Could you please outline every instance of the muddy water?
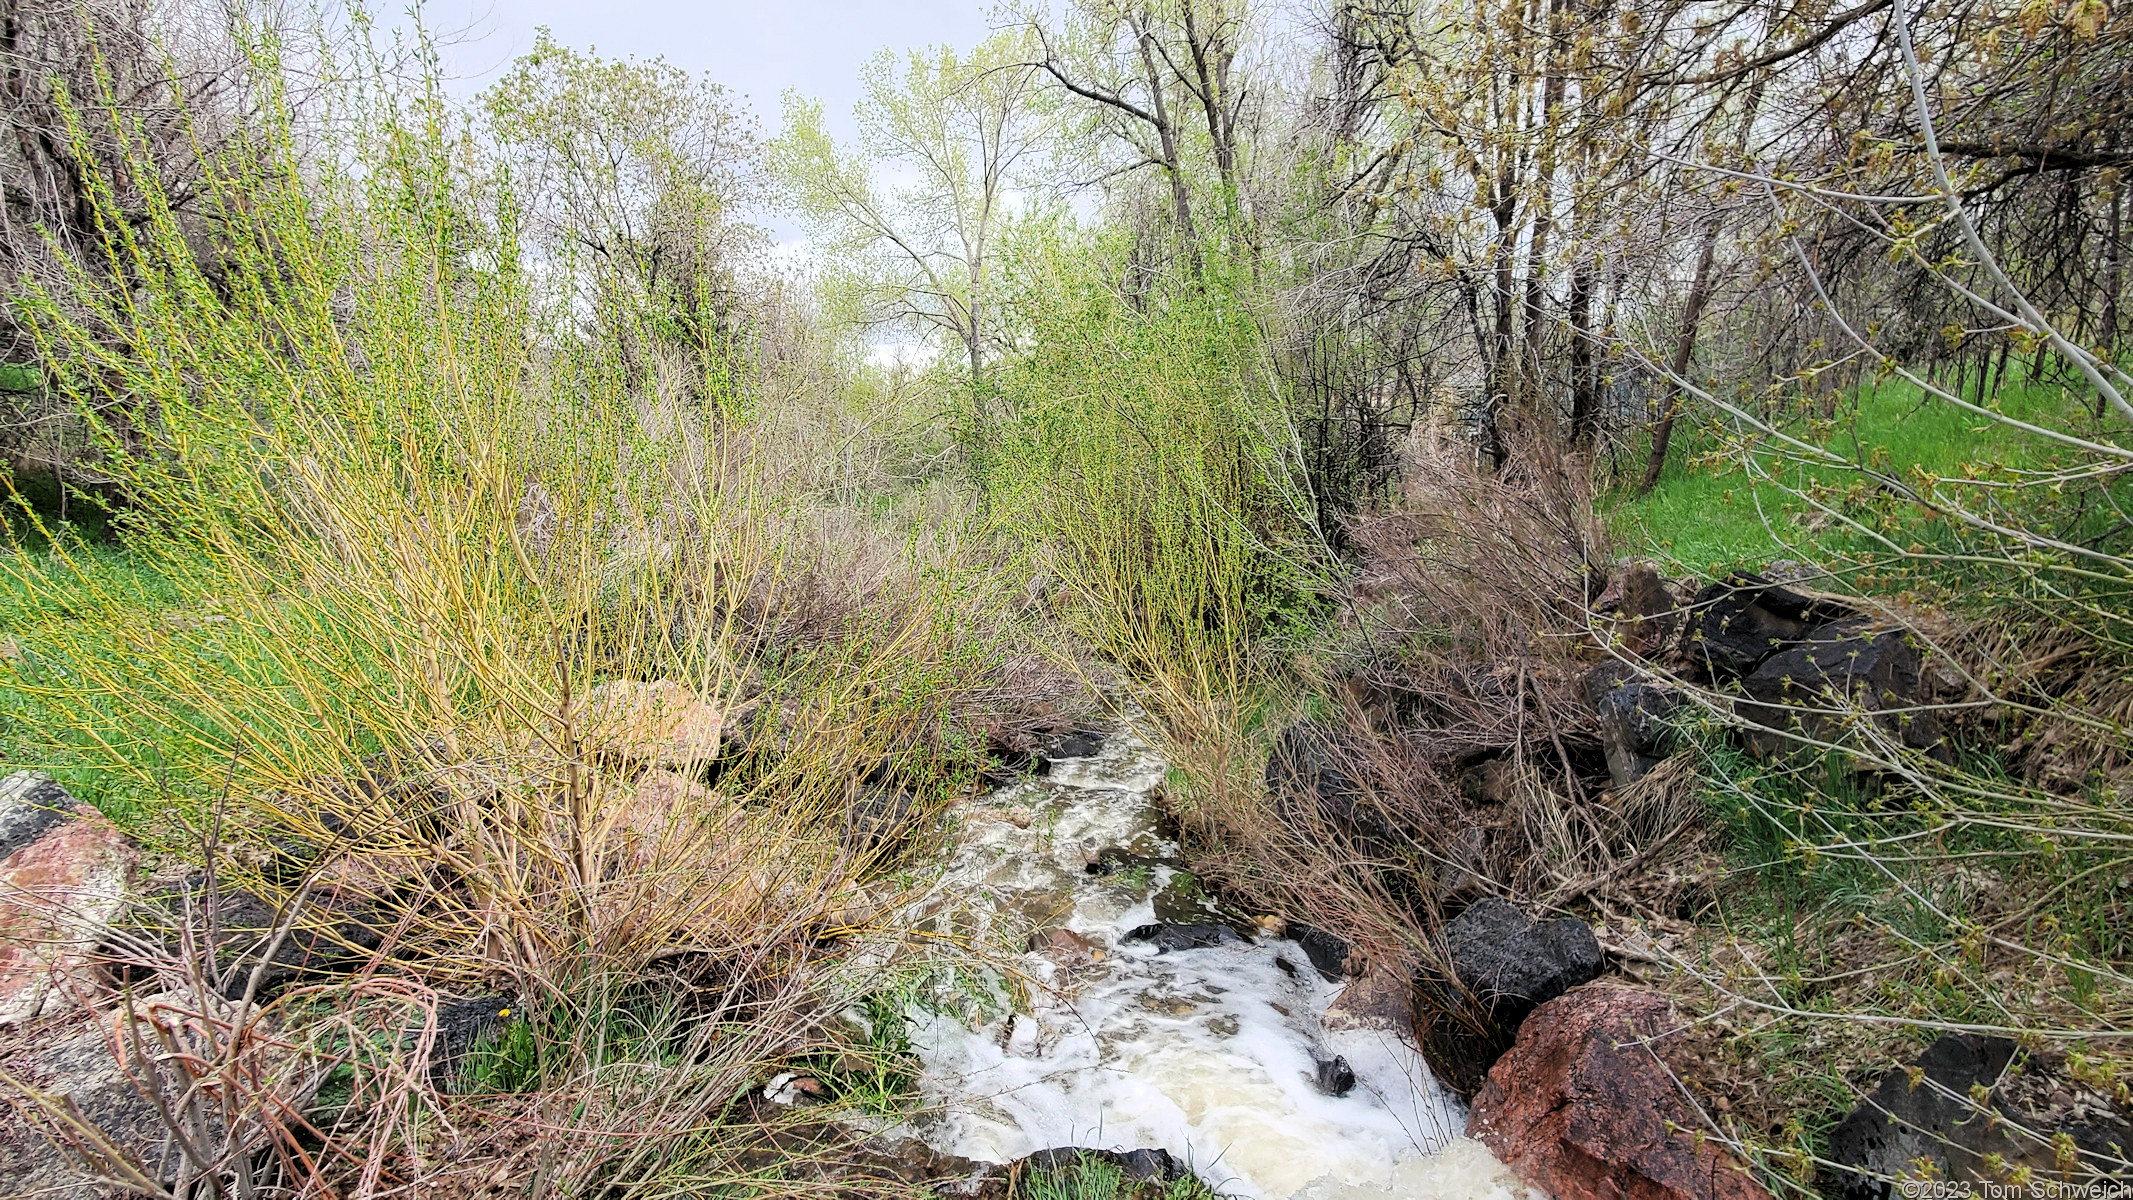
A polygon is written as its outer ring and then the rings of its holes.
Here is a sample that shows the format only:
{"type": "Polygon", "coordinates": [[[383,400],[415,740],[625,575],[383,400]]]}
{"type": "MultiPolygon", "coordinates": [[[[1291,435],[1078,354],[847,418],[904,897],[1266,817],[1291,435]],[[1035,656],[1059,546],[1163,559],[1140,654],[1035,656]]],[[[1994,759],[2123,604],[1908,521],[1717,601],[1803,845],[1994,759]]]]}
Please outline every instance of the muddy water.
{"type": "Polygon", "coordinates": [[[1164,950],[1126,935],[1150,923],[1219,923],[1162,833],[1151,794],[1167,768],[1146,743],[1121,728],[1092,756],[1060,762],[1048,777],[1025,780],[972,801],[959,812],[957,853],[912,916],[915,925],[995,952],[991,969],[959,974],[931,1002],[910,1008],[911,1034],[921,1062],[925,1112],[907,1129],[937,1150],[1002,1163],[1053,1146],[1167,1149],[1229,1195],[1276,1199],[1347,1200],[1385,1196],[1528,1200],[1527,1193],[1481,1145],[1459,1137],[1465,1114],[1434,1082],[1418,1056],[1389,1032],[1325,1029],[1319,1019],[1343,985],[1316,972],[1300,946],[1239,921],[1218,945],[1164,950]],[[1336,1055],[1353,1070],[1355,1086],[1338,1096],[1320,1084],[1336,1055]]]}

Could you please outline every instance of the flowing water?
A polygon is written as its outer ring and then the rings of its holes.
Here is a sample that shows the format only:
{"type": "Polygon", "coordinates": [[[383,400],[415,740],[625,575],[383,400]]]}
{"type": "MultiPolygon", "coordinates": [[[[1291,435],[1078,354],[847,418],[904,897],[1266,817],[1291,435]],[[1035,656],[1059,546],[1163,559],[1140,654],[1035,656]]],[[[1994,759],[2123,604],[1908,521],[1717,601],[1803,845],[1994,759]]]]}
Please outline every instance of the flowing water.
{"type": "Polygon", "coordinates": [[[916,926],[978,946],[1005,947],[994,970],[964,975],[950,996],[909,1010],[927,1112],[907,1130],[939,1151],[1001,1163],[1056,1146],[1166,1149],[1229,1196],[1347,1200],[1385,1196],[1528,1200],[1528,1193],[1484,1147],[1460,1137],[1465,1114],[1413,1051],[1388,1031],[1325,1028],[1320,1019],[1343,985],[1319,974],[1298,944],[1239,921],[1212,946],[1164,949],[1126,935],[1152,923],[1198,924],[1202,940],[1214,940],[1220,918],[1176,861],[1178,847],[1163,837],[1152,793],[1167,770],[1146,742],[1120,729],[1089,757],[1058,762],[1049,776],[1028,779],[980,797],[961,808],[957,852],[914,916],[916,926]],[[1336,1055],[1353,1070],[1353,1089],[1333,1096],[1318,1082],[1336,1055]]]}

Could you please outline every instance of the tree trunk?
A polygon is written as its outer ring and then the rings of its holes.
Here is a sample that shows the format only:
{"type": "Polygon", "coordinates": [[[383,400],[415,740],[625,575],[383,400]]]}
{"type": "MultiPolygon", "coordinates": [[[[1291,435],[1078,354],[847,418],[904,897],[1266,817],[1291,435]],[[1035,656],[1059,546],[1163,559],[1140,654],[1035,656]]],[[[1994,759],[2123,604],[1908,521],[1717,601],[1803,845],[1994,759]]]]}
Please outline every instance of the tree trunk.
{"type": "MultiPolygon", "coordinates": [[[[2120,298],[2123,288],[2124,260],[2126,251],[2123,236],[2123,217],[2125,205],[2125,185],[2122,179],[2113,186],[2110,201],[2109,244],[2109,262],[2105,282],[2106,294],[2103,309],[2101,339],[2104,355],[2113,366],[2119,365],[2120,319],[2120,298]]],[[[2099,392],[2096,401],[2096,414],[2099,419],[2105,414],[2105,397],[2099,392]]]]}
{"type": "Polygon", "coordinates": [[[1594,287],[1593,265],[1589,255],[1579,259],[1573,271],[1569,301],[1571,333],[1571,439],[1574,446],[1582,448],[1590,445],[1596,430],[1596,387],[1591,306],[1594,287]]]}
{"type": "MultiPolygon", "coordinates": [[[[1697,335],[1712,286],[1711,270],[1721,227],[1717,211],[1709,215],[1673,355],[1669,379],[1651,427],[1651,444],[1639,494],[1649,493],[1663,473],[1673,431],[1682,405],[1682,383],[1691,364],[1697,335]]],[[[1736,150],[1738,157],[1745,159],[1764,87],[1764,79],[1760,76],[1750,86],[1744,107],[1736,150]]]]}
{"type": "Polygon", "coordinates": [[[1550,0],[1546,26],[1547,64],[1535,128],[1541,147],[1535,191],[1536,212],[1530,240],[1523,312],[1524,328],[1524,360],[1536,379],[1540,378],[1544,283],[1546,276],[1546,253],[1553,229],[1553,184],[1558,164],[1551,127],[1562,104],[1565,88],[1565,73],[1560,55],[1555,47],[1563,32],[1564,0],[1550,0]]]}
{"type": "Polygon", "coordinates": [[[1655,485],[1663,471],[1675,423],[1682,405],[1681,381],[1690,367],[1701,317],[1709,298],[1712,266],[1721,224],[1714,212],[1708,220],[1670,365],[1670,376],[1651,425],[1651,446],[1639,493],[1648,493],[1655,485]]]}
{"type": "Polygon", "coordinates": [[[1195,277],[1199,274],[1199,254],[1174,126],[1169,114],[1162,81],[1151,47],[1154,34],[1143,26],[1136,28],[1141,56],[1151,96],[1151,111],[1170,182],[1174,220],[1188,254],[1190,266],[1195,277]]]}

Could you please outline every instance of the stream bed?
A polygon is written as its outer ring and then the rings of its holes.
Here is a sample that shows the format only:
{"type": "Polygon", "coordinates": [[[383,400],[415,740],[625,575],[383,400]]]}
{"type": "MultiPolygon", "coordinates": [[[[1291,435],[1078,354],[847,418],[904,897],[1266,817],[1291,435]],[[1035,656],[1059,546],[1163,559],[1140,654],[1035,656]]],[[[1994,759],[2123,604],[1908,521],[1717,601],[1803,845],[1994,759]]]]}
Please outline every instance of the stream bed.
{"type": "Polygon", "coordinates": [[[925,1109],[903,1131],[941,1152],[1001,1164],[1053,1146],[1166,1150],[1226,1195],[1274,1200],[1350,1200],[1383,1196],[1529,1200],[1529,1192],[1480,1144],[1463,1138],[1464,1108],[1436,1084],[1419,1056],[1388,1029],[1326,1029],[1320,1018],[1345,984],[1317,970],[1301,945],[1233,913],[1225,921],[1179,864],[1177,845],[1163,837],[1154,794],[1168,769],[1148,744],[1121,725],[1084,757],[1057,760],[1051,771],[977,797],[958,808],[957,846],[943,875],[911,912],[908,927],[992,953],[990,968],[952,974],[935,1001],[908,1010],[925,1109]]]}

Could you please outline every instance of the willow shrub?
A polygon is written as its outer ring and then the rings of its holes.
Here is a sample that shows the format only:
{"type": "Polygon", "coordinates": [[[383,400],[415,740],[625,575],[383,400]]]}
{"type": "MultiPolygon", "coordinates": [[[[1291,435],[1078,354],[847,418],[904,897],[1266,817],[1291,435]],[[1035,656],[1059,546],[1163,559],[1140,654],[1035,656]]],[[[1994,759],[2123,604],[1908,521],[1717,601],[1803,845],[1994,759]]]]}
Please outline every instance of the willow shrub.
{"type": "Polygon", "coordinates": [[[1006,422],[984,465],[989,492],[1002,514],[1050,552],[1049,568],[1065,586],[1082,633],[1134,675],[1184,698],[1220,695],[1253,673],[1253,647],[1306,627],[1315,616],[1325,555],[1311,523],[1285,414],[1266,373],[1259,334],[1249,313],[1227,290],[1213,282],[1135,305],[1120,296],[1107,255],[1090,251],[1051,258],[1040,303],[1028,305],[1026,349],[991,381],[1006,422]]]}
{"type": "MultiPolygon", "coordinates": [[[[13,717],[10,754],[92,786],[138,832],[178,854],[200,854],[207,829],[251,852],[227,854],[223,875],[278,902],[297,886],[249,869],[299,840],[363,855],[405,916],[383,973],[441,990],[506,987],[531,996],[549,1072],[531,1086],[589,1089],[567,1163],[612,1180],[664,1169],[654,1159],[712,1145],[702,1136],[647,1142],[643,1129],[708,1129],[763,1056],[791,1040],[802,996],[831,967],[809,946],[823,924],[853,920],[849,899],[885,843],[848,832],[860,777],[888,760],[925,799],[940,799],[972,745],[969,705],[1001,691],[1003,648],[988,620],[994,592],[955,538],[885,539],[884,584],[839,606],[807,593],[823,575],[803,506],[767,481],[752,439],[715,397],[673,392],[642,369],[654,321],[582,321],[582,264],[550,259],[529,270],[512,183],[436,94],[371,85],[330,92],[302,117],[282,100],[283,71],[265,44],[255,64],[259,127],[211,162],[192,206],[181,218],[144,152],[131,155],[146,212],[97,196],[109,270],[27,300],[50,375],[97,437],[98,465],[131,500],[120,524],[128,571],[69,547],[0,549],[10,641],[0,680],[13,717]],[[608,679],[677,679],[752,728],[759,754],[671,811],[643,812],[633,770],[586,750],[585,692],[608,679]],[[705,1046],[603,1075],[628,1046],[604,1032],[653,969],[668,1000],[688,986],[705,1046]]],[[[126,134],[110,98],[80,97],[75,137],[126,134]]],[[[437,1128],[358,1086],[346,1117],[437,1128]]],[[[386,1047],[419,1015],[378,1016],[386,1047]]],[[[409,1087],[422,1073],[393,1067],[378,1077],[409,1087]]]]}

